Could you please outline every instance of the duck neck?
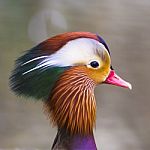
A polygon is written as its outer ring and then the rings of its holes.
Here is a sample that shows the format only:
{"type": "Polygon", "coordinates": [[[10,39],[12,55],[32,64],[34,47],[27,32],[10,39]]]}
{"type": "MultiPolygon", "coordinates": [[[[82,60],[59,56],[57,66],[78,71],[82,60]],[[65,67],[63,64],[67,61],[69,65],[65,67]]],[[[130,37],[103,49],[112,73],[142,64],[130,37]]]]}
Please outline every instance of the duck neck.
{"type": "Polygon", "coordinates": [[[72,135],[68,133],[65,129],[59,129],[58,131],[52,147],[52,150],[60,149],[71,150],[86,150],[88,149],[93,150],[97,150],[95,141],[93,133],[92,133],[88,135],[84,135],[76,134],[72,135]]]}

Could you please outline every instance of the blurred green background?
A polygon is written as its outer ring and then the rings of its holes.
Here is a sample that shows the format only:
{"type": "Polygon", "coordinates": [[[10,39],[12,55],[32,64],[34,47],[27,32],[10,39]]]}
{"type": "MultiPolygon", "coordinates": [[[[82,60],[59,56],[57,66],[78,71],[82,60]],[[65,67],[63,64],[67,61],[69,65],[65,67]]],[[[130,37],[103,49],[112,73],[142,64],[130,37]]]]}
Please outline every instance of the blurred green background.
{"type": "Polygon", "coordinates": [[[47,38],[59,33],[71,31],[89,31],[100,34],[107,42],[110,48],[112,55],[112,63],[117,73],[126,80],[131,82],[133,87],[132,91],[125,89],[106,85],[100,86],[96,88],[97,106],[97,122],[95,134],[98,149],[105,150],[150,150],[150,62],[150,0],[73,0],[0,0],[0,149],[14,149],[18,148],[25,149],[41,149],[45,150],[50,149],[51,146],[56,133],[56,129],[52,127],[43,112],[43,106],[41,102],[37,102],[29,101],[24,98],[16,96],[9,88],[8,81],[11,71],[14,66],[14,60],[20,56],[24,51],[30,48],[47,38]]]}

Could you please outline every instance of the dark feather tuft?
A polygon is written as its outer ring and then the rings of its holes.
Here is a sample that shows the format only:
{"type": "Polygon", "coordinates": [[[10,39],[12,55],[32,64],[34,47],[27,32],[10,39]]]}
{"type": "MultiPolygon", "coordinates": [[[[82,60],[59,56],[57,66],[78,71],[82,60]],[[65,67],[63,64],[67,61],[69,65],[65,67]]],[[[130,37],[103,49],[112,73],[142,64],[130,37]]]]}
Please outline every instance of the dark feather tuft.
{"type": "Polygon", "coordinates": [[[23,95],[28,97],[32,97],[36,99],[38,99],[47,100],[48,96],[49,96],[50,92],[53,87],[59,76],[63,71],[67,69],[68,68],[55,67],[41,68],[30,72],[25,74],[23,73],[37,66],[42,60],[42,57],[39,61],[39,59],[26,64],[23,64],[26,62],[33,59],[34,58],[42,56],[40,51],[41,51],[37,46],[28,51],[27,52],[27,53],[22,56],[18,59],[16,60],[15,69],[14,69],[10,78],[10,83],[11,89],[19,95],[23,95]]]}

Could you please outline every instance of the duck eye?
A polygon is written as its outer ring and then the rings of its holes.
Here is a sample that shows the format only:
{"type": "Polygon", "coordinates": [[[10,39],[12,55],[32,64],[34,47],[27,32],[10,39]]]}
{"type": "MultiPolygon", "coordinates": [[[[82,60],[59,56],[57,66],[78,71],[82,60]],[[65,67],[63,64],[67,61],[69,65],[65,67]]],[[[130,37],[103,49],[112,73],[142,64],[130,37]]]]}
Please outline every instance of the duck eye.
{"type": "Polygon", "coordinates": [[[90,66],[94,68],[98,68],[99,67],[99,63],[96,61],[92,61],[91,63],[90,61],[90,66]]]}

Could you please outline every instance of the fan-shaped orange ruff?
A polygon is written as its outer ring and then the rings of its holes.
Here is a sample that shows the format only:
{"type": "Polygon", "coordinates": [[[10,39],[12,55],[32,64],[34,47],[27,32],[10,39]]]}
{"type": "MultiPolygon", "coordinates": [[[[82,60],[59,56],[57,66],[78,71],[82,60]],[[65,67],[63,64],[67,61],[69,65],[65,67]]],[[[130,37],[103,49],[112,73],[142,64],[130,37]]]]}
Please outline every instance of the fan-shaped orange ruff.
{"type": "Polygon", "coordinates": [[[96,113],[96,103],[94,95],[94,88],[95,84],[94,81],[87,76],[84,70],[79,67],[72,67],[62,74],[62,75],[57,82],[56,85],[53,90],[51,96],[47,102],[46,105],[47,109],[54,124],[55,124],[60,128],[67,128],[68,131],[72,134],[76,133],[85,134],[91,134],[95,125],[96,113]]]}

